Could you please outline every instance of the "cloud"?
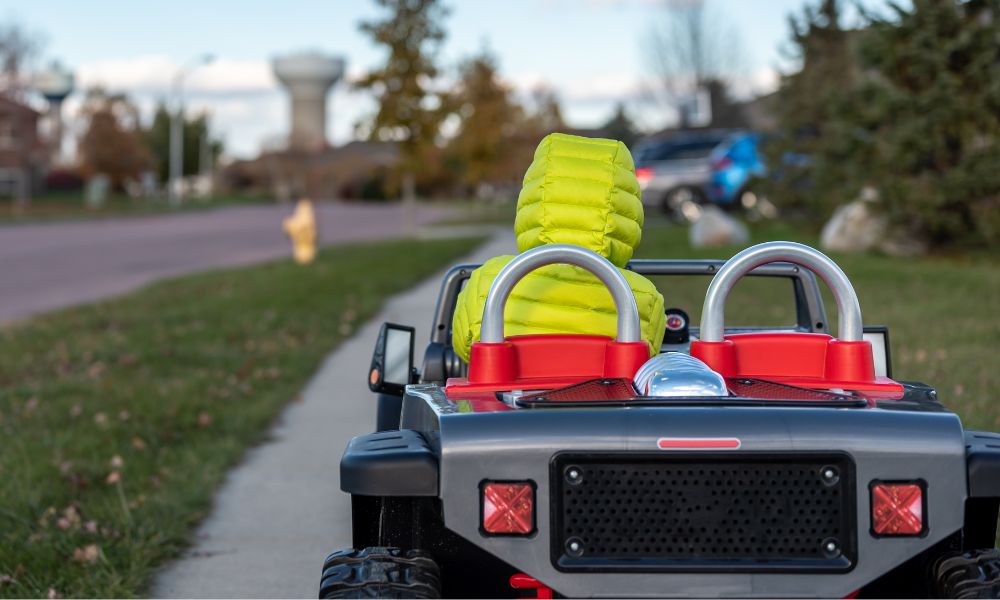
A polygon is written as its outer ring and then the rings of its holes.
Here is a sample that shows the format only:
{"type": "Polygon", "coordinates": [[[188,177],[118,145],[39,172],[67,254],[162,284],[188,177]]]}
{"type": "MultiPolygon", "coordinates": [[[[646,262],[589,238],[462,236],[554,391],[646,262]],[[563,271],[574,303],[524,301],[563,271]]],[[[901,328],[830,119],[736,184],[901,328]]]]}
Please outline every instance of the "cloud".
{"type": "MultiPolygon", "coordinates": [[[[175,77],[181,66],[164,55],[145,55],[126,59],[111,59],[81,65],[77,72],[78,85],[83,88],[99,86],[112,90],[136,93],[169,93],[175,77]]],[[[279,87],[268,62],[260,60],[236,60],[223,58],[190,69],[184,81],[184,91],[190,93],[217,94],[230,95],[273,91],[279,87]]]]}

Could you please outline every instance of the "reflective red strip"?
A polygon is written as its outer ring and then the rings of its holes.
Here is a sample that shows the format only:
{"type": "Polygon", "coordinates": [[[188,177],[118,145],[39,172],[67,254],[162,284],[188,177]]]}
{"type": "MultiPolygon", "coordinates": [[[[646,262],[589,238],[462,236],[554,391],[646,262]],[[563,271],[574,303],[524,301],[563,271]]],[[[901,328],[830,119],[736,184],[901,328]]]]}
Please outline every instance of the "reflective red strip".
{"type": "Polygon", "coordinates": [[[657,448],[664,450],[694,450],[717,449],[739,449],[741,446],[741,441],[737,438],[660,438],[657,442],[657,448]]]}

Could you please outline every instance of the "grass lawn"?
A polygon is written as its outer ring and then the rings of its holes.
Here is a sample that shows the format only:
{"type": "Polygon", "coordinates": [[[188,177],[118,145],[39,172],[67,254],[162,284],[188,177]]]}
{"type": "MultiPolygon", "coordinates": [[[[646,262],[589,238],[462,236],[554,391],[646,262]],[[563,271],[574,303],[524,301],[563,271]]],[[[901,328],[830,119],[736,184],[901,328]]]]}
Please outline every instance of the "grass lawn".
{"type": "Polygon", "coordinates": [[[378,310],[383,298],[408,287],[471,250],[477,239],[347,245],[324,250],[315,264],[305,268],[286,262],[186,277],[157,284],[123,298],[66,310],[0,330],[0,539],[0,596],[45,597],[52,590],[61,596],[132,597],[143,592],[154,567],[181,551],[194,525],[205,516],[226,470],[239,460],[249,445],[260,442],[281,408],[294,399],[323,356],[378,310]]]}
{"type": "MultiPolygon", "coordinates": [[[[858,294],[865,324],[889,326],[894,378],[921,381],[936,387],[943,403],[960,414],[966,427],[1000,431],[1000,371],[997,367],[1000,350],[1000,263],[987,254],[959,257],[896,258],[877,255],[851,255],[831,254],[850,278],[858,294]]],[[[739,283],[726,305],[727,322],[737,325],[787,325],[795,322],[790,285],[763,278],[739,283]]],[[[650,219],[636,257],[729,258],[740,248],[691,250],[686,229],[650,219]]],[[[667,306],[683,307],[697,324],[709,277],[695,281],[659,280],[667,306]]],[[[818,247],[817,236],[797,231],[786,224],[771,223],[754,228],[752,243],[787,239],[818,247]]],[[[836,309],[831,296],[826,293],[825,304],[832,333],[835,329],[836,309]]]]}
{"type": "Polygon", "coordinates": [[[0,203],[0,224],[108,218],[122,216],[170,213],[183,211],[200,210],[236,205],[258,204],[267,202],[266,199],[250,196],[230,195],[199,199],[193,198],[186,198],[180,207],[171,207],[165,199],[153,200],[138,200],[119,195],[111,195],[100,209],[89,208],[84,201],[83,192],[51,192],[34,197],[27,207],[21,208],[8,198],[0,203]]]}

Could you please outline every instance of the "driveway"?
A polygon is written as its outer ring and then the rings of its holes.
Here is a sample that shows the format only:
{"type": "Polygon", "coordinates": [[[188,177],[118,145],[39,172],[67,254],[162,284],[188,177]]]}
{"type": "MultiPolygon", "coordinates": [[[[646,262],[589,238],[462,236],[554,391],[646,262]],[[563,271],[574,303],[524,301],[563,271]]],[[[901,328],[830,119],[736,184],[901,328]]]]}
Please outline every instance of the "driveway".
{"type": "MultiPolygon", "coordinates": [[[[154,216],[109,219],[97,221],[0,226],[0,323],[64,307],[121,294],[158,279],[215,268],[240,266],[289,256],[291,248],[280,223],[292,210],[292,205],[262,205],[154,216]]],[[[428,224],[451,213],[442,207],[420,207],[410,219],[399,205],[322,204],[317,207],[320,240],[323,245],[404,236],[409,219],[416,226],[428,224]]]]}

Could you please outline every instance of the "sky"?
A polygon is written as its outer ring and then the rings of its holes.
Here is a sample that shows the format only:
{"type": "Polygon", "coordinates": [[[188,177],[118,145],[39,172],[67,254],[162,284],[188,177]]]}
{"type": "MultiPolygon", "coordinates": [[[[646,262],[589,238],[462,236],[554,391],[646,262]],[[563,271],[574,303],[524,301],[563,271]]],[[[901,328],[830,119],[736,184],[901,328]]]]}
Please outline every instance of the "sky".
{"type": "MultiPolygon", "coordinates": [[[[214,135],[222,139],[230,157],[254,157],[262,147],[279,147],[288,132],[288,98],[271,74],[270,61],[277,55],[300,51],[317,51],[343,57],[347,62],[346,81],[337,84],[328,99],[328,138],[339,145],[354,137],[355,124],[373,112],[376,100],[368,93],[352,90],[348,82],[380,63],[386,55],[358,30],[358,22],[382,15],[371,0],[282,1],[174,0],[169,2],[37,0],[0,0],[0,22],[15,21],[44,40],[38,68],[55,59],[74,71],[78,90],[96,86],[128,94],[148,120],[157,102],[168,96],[173,76],[182,65],[196,64],[200,55],[213,54],[214,62],[193,67],[184,80],[184,99],[189,110],[209,112],[214,135]]],[[[451,12],[444,23],[448,33],[438,59],[450,78],[461,60],[488,48],[498,57],[502,76],[524,97],[540,83],[548,84],[561,98],[565,119],[572,127],[593,127],[608,119],[619,101],[624,101],[631,114],[645,129],[661,126],[671,117],[665,108],[642,101],[642,91],[652,85],[650,61],[645,50],[650,28],[662,22],[665,3],[697,0],[445,0],[451,12]]],[[[734,77],[738,94],[748,96],[773,90],[777,82],[777,70],[789,67],[780,49],[788,40],[787,15],[800,10],[804,0],[706,0],[724,30],[736,30],[740,71],[734,77]]],[[[65,111],[71,125],[82,95],[79,91],[66,100],[65,111]]]]}

